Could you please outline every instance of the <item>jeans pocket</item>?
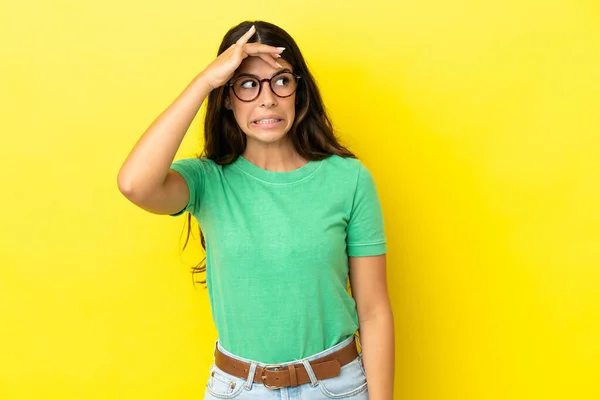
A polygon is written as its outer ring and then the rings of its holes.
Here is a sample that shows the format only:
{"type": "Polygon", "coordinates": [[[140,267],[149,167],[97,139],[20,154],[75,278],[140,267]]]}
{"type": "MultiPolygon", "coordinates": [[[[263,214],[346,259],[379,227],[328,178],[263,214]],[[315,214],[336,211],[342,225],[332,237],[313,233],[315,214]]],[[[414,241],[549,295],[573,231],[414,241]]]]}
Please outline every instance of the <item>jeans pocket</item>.
{"type": "Polygon", "coordinates": [[[366,373],[365,371],[363,362],[362,357],[363,353],[361,352],[360,351],[358,358],[360,368],[362,372],[366,379],[366,373]]]}
{"type": "Polygon", "coordinates": [[[213,364],[210,370],[210,375],[206,387],[207,392],[214,397],[224,399],[233,399],[240,395],[244,387],[246,380],[226,373],[213,364]]]}
{"type": "Polygon", "coordinates": [[[355,396],[367,389],[367,384],[366,375],[363,368],[361,355],[359,353],[359,356],[349,363],[341,367],[340,375],[331,378],[320,380],[318,385],[321,391],[327,398],[338,399],[355,396]]]}

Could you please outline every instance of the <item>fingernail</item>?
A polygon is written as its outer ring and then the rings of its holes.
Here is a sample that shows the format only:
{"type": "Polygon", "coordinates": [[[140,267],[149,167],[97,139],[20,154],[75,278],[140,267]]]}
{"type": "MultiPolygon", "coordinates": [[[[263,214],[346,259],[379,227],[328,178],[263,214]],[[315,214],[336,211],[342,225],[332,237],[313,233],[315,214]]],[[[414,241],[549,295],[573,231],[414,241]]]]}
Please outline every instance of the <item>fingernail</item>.
{"type": "Polygon", "coordinates": [[[282,64],[281,66],[277,61],[276,64],[278,67],[282,68],[282,64]]]}
{"type": "Polygon", "coordinates": [[[255,25],[252,25],[250,29],[249,30],[255,29],[255,25]]]}
{"type": "Polygon", "coordinates": [[[277,49],[282,51],[285,50],[285,47],[277,47],[277,49]]]}

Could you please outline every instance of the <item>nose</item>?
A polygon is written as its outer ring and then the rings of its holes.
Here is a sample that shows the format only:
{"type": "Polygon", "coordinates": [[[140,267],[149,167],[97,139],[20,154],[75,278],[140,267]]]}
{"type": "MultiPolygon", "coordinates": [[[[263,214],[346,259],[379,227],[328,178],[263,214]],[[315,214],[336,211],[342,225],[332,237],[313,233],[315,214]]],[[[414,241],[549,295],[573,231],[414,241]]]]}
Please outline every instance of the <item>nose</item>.
{"type": "Polygon", "coordinates": [[[261,92],[259,95],[259,101],[261,106],[271,107],[277,104],[276,96],[271,89],[270,82],[271,81],[265,80],[260,83],[262,85],[261,92]]]}

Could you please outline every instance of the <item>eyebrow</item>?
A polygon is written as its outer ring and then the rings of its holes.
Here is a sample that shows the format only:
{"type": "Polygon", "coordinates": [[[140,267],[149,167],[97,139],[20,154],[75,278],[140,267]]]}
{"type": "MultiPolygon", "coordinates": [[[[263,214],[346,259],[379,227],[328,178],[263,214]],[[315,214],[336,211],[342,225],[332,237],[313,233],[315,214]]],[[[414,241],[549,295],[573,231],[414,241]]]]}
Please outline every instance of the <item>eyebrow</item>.
{"type": "MultiPolygon", "coordinates": [[[[258,76],[253,74],[245,73],[241,73],[234,78],[237,79],[244,76],[251,77],[255,78],[260,80],[261,78],[258,76]]],[[[278,71],[269,78],[270,79],[271,79],[275,76],[281,73],[287,72],[292,73],[292,72],[289,68],[285,68],[278,71]]]]}

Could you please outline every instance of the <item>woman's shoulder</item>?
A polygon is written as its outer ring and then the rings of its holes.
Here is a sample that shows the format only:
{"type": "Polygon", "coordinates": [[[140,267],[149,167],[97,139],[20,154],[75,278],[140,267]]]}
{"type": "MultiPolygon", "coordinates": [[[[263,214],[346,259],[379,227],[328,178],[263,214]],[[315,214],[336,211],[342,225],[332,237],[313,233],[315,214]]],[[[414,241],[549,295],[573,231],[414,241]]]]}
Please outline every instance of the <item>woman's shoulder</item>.
{"type": "Polygon", "coordinates": [[[354,174],[354,173],[358,173],[359,170],[364,167],[363,163],[357,158],[347,157],[343,157],[335,154],[328,157],[324,162],[331,168],[333,168],[342,172],[354,174]]]}
{"type": "Polygon", "coordinates": [[[222,169],[222,166],[218,164],[213,160],[202,156],[196,155],[186,157],[182,158],[173,162],[171,166],[172,169],[183,168],[196,171],[203,174],[208,175],[222,169]]]}
{"type": "Polygon", "coordinates": [[[327,159],[327,163],[331,172],[329,175],[338,181],[343,181],[350,182],[354,185],[355,189],[361,187],[370,186],[374,186],[374,178],[368,167],[358,158],[347,157],[343,157],[336,155],[332,155],[327,159]]]}

